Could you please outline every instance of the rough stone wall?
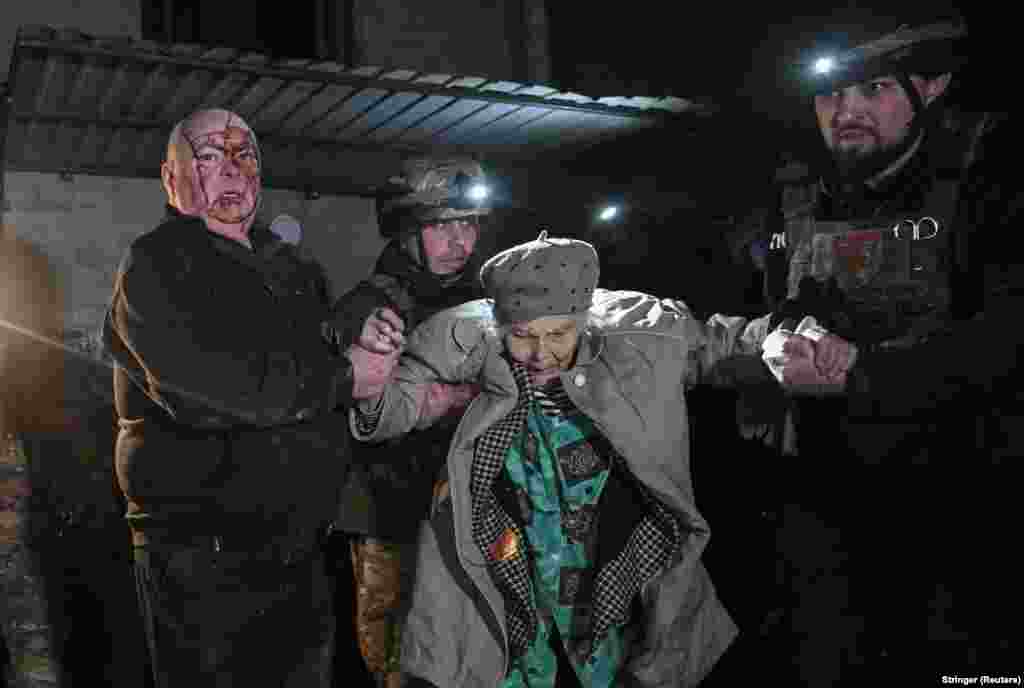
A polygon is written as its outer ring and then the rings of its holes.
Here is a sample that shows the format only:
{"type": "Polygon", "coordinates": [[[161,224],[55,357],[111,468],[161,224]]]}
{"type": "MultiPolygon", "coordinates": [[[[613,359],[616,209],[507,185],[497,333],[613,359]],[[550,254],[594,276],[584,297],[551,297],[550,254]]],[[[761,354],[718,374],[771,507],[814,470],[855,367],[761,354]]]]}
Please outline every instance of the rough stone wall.
{"type": "Polygon", "coordinates": [[[34,24],[48,25],[57,28],[72,28],[92,35],[109,36],[128,36],[141,39],[141,0],[34,0],[27,2],[9,0],[3,3],[3,19],[0,23],[0,82],[6,81],[13,46],[19,26],[34,24]]]}

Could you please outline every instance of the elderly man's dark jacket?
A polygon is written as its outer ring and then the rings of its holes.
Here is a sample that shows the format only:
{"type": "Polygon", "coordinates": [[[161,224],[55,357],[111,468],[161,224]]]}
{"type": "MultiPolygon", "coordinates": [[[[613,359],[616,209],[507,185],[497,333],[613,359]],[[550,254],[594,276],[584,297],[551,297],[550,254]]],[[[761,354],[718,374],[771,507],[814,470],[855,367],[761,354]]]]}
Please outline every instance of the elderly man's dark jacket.
{"type": "Polygon", "coordinates": [[[225,536],[227,543],[309,541],[313,532],[331,519],[348,463],[349,436],[343,409],[351,400],[351,368],[331,321],[328,291],[323,270],[257,224],[251,229],[252,250],[207,230],[202,220],[173,214],[161,225],[133,242],[117,273],[112,303],[103,327],[104,343],[116,364],[114,376],[116,404],[121,426],[116,449],[117,477],[128,502],[128,517],[136,533],[165,533],[225,536]]]}

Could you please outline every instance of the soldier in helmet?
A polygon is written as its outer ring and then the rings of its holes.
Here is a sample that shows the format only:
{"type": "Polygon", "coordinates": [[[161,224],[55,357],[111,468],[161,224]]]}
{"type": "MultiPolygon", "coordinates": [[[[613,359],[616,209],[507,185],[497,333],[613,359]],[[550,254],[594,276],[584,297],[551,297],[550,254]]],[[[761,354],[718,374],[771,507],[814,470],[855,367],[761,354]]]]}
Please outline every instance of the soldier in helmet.
{"type": "MultiPolygon", "coordinates": [[[[962,24],[939,23],[901,29],[813,66],[813,107],[828,156],[824,169],[779,189],[780,206],[761,226],[751,249],[763,268],[772,324],[788,327],[805,313],[856,345],[859,353],[842,396],[826,399],[779,399],[770,404],[742,403],[745,436],[765,438],[779,454],[765,514],[775,524],[778,583],[772,612],[747,630],[796,674],[788,678],[803,685],[836,685],[870,676],[892,678],[898,670],[919,677],[972,668],[992,671],[1011,650],[1006,601],[1006,574],[961,564],[962,544],[997,550],[1010,537],[1000,525],[1009,516],[999,497],[1007,482],[999,477],[1005,458],[1020,453],[1021,441],[1009,423],[1020,378],[1015,365],[1021,338],[1004,325],[1020,316],[1012,297],[1012,257],[980,254],[1009,235],[1020,204],[995,163],[1006,131],[999,117],[950,102],[965,65],[967,32],[962,24]],[[956,500],[955,518],[942,505],[956,500]]],[[[811,352],[815,343],[796,337],[811,352]]]]}
{"type": "MultiPolygon", "coordinates": [[[[479,297],[477,247],[483,218],[490,213],[489,190],[480,164],[465,158],[418,158],[405,161],[402,171],[378,199],[378,217],[382,234],[390,238],[371,276],[342,299],[357,313],[378,307],[388,318],[396,314],[407,332],[438,311],[479,297]]],[[[351,536],[351,553],[356,583],[356,623],[362,655],[379,684],[397,685],[399,630],[414,559],[411,555],[420,523],[427,513],[435,477],[443,463],[458,414],[427,431],[377,446],[363,447],[364,461],[357,461],[342,501],[339,526],[351,536]]]]}

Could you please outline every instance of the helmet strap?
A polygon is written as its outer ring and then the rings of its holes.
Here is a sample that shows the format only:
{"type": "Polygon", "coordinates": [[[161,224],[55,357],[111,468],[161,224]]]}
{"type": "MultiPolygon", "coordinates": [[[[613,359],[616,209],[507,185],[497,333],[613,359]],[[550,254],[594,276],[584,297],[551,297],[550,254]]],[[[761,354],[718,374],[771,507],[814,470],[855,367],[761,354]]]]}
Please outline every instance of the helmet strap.
{"type": "Polygon", "coordinates": [[[915,87],[909,73],[901,72],[896,75],[896,79],[905,91],[913,109],[915,119],[921,117],[925,110],[925,106],[918,91],[915,87]]]}
{"type": "Polygon", "coordinates": [[[415,233],[415,249],[418,255],[413,258],[426,272],[430,273],[430,268],[424,243],[423,238],[424,225],[417,225],[415,233]]]}
{"type": "Polygon", "coordinates": [[[422,240],[422,227],[417,227],[415,231],[406,231],[401,234],[398,239],[402,251],[407,254],[412,263],[427,270],[426,256],[422,240]]]}

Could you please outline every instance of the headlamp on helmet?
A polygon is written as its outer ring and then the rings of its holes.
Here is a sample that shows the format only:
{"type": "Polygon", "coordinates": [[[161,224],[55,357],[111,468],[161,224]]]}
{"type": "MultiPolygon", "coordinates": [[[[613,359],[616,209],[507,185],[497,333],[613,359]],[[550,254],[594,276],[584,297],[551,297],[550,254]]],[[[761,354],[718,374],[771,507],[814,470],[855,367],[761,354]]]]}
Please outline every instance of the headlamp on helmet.
{"type": "Polygon", "coordinates": [[[490,195],[490,189],[482,175],[478,177],[471,177],[463,172],[458,172],[451,186],[451,194],[447,200],[447,205],[452,208],[461,209],[479,208],[486,202],[490,195]]]}
{"type": "Polygon", "coordinates": [[[836,66],[835,58],[828,56],[818,58],[814,63],[813,68],[814,73],[820,75],[828,75],[836,66]]]}
{"type": "Polygon", "coordinates": [[[957,71],[967,61],[963,44],[968,32],[962,24],[936,23],[913,28],[905,26],[894,32],[836,55],[820,56],[811,63],[803,78],[815,94],[823,94],[878,77],[897,75],[912,75],[930,76],[957,71]]]}
{"type": "Polygon", "coordinates": [[[492,193],[481,166],[473,160],[461,158],[440,159],[418,158],[404,162],[402,175],[392,179],[388,188],[378,196],[378,215],[382,233],[386,236],[392,236],[431,223],[490,214],[489,203],[492,193]]]}

